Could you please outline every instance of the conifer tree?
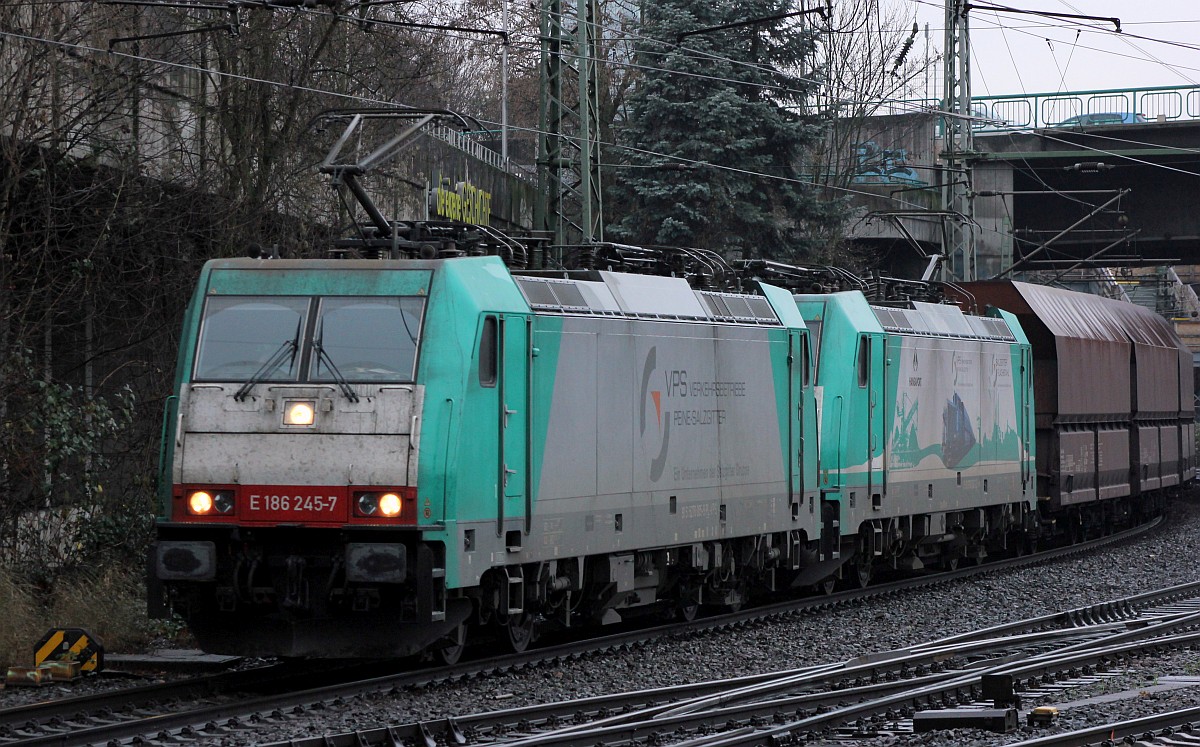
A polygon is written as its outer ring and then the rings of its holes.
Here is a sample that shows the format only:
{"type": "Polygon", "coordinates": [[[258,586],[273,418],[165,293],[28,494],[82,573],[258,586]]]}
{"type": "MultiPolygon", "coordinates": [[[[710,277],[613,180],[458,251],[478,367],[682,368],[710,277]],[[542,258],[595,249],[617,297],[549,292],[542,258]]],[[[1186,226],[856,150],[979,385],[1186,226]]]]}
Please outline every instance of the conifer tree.
{"type": "Polygon", "coordinates": [[[820,119],[803,113],[805,100],[815,84],[811,75],[798,74],[812,58],[815,37],[804,17],[777,18],[796,10],[785,0],[659,0],[644,5],[645,16],[635,58],[641,77],[632,94],[619,135],[617,156],[623,163],[605,176],[612,183],[605,210],[612,218],[607,237],[632,243],[690,246],[786,261],[801,261],[824,243],[841,209],[807,185],[803,172],[804,148],[824,135],[820,119]]]}

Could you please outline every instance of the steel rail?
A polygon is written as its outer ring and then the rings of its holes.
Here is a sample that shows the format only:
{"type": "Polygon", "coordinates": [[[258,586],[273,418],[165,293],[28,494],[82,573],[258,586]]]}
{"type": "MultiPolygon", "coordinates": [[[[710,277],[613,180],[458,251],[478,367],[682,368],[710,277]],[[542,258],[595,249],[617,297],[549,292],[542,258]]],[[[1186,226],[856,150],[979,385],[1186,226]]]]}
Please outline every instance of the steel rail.
{"type": "Polygon", "coordinates": [[[319,665],[284,662],[164,682],[158,682],[71,697],[53,699],[0,709],[0,745],[5,744],[7,731],[26,727],[30,722],[43,723],[94,714],[107,715],[125,708],[144,707],[151,703],[176,700],[199,699],[229,692],[258,691],[274,688],[296,689],[298,682],[308,682],[314,679],[346,678],[353,677],[360,679],[364,676],[363,665],[349,665],[342,663],[319,665]]]}
{"type": "MultiPolygon", "coordinates": [[[[1005,672],[1017,677],[1065,668],[1092,667],[1112,657],[1167,645],[1184,645],[1196,639],[1194,635],[1164,640],[1162,632],[1196,625],[1200,616],[1193,610],[1154,613],[1137,621],[1140,627],[1125,633],[1127,624],[1113,621],[1114,614],[1152,603],[1168,604],[1200,591],[1200,584],[1188,584],[1003,626],[1009,630],[1043,628],[1049,623],[1064,627],[1001,638],[992,632],[976,641],[973,635],[956,636],[894,652],[852,660],[840,666],[794,674],[782,673],[777,680],[751,683],[736,679],[725,691],[679,703],[636,702],[638,693],[613,697],[607,710],[623,709],[627,712],[557,729],[552,733],[507,740],[504,733],[517,725],[525,733],[536,727],[554,728],[564,704],[461,717],[281,743],[296,746],[389,744],[392,739],[455,742],[464,729],[475,739],[505,743],[506,747],[532,747],[536,745],[587,745],[660,738],[664,733],[684,733],[716,722],[757,723],[759,727],[791,710],[821,710],[849,700],[900,694],[884,706],[939,698],[959,700],[964,692],[975,693],[983,674],[1005,672]],[[907,677],[952,654],[980,656],[990,649],[1001,651],[1019,649],[944,674],[895,683],[878,683],[883,670],[890,667],[887,677],[899,680],[894,670],[904,667],[907,677]],[[832,684],[837,681],[839,689],[779,698],[778,692],[832,684]],[[1056,645],[1053,651],[1033,657],[1019,647],[1056,645]],[[1156,640],[1141,644],[1113,645],[1122,641],[1157,636],[1156,640]],[[1065,647],[1060,639],[1066,636],[1090,639],[1065,647]],[[1081,651],[1072,660],[1061,655],[1073,651],[1081,651]],[[730,706],[755,697],[759,702],[730,706]],[[1106,622],[1080,622],[1100,618],[1106,622]],[[949,686],[933,687],[948,680],[949,686]],[[761,697],[775,698],[764,704],[761,697]],[[916,696],[911,692],[920,681],[916,696]],[[855,686],[846,685],[856,677],[855,686]]],[[[755,734],[758,729],[737,732],[743,739],[755,734]]],[[[671,698],[687,690],[675,687],[671,698]]],[[[577,704],[567,703],[567,715],[577,704]]]]}
{"type": "MultiPolygon", "coordinates": [[[[571,729],[520,739],[511,739],[493,742],[508,747],[588,747],[592,745],[636,742],[664,734],[684,734],[703,727],[718,728],[722,725],[735,725],[734,732],[727,740],[716,740],[720,744],[743,745],[776,744],[799,731],[803,733],[833,727],[879,714],[885,710],[909,709],[940,701],[944,704],[972,700],[984,674],[1044,674],[1097,663],[1104,659],[1166,646],[1184,646],[1200,641],[1200,632],[1077,653],[1066,658],[1052,653],[1047,660],[1015,666],[1010,661],[965,674],[960,670],[922,677],[909,682],[881,683],[846,689],[694,711],[682,708],[647,718],[593,729],[571,729]],[[790,713],[805,714],[792,723],[780,723],[780,715],[790,713]],[[837,705],[863,698],[867,699],[853,706],[837,705]],[[767,727],[773,719],[777,726],[767,727]]],[[[713,738],[705,734],[705,743],[713,738]]]]}
{"type": "MultiPolygon", "coordinates": [[[[1099,664],[1111,658],[1169,647],[1180,647],[1200,643],[1200,631],[1155,638],[1117,646],[1099,648],[1061,656],[1057,651],[1046,657],[1035,657],[1018,666],[1006,663],[931,685],[917,688],[898,694],[841,708],[767,728],[733,734],[712,741],[705,737],[708,747],[743,747],[787,743],[796,735],[838,726],[875,715],[887,709],[915,706],[949,696],[956,696],[962,691],[979,685],[984,674],[1030,675],[1043,678],[1057,672],[1099,664]]],[[[691,742],[683,741],[676,747],[693,747],[691,742]]]]}
{"type": "MultiPolygon", "coordinates": [[[[973,665],[977,671],[955,670],[814,692],[777,696],[776,689],[800,689],[840,674],[833,670],[816,671],[778,683],[786,687],[761,689],[753,694],[772,696],[749,703],[736,703],[740,694],[701,697],[689,702],[651,706],[629,713],[621,713],[584,724],[573,724],[541,734],[529,733],[539,728],[554,728],[566,707],[568,717],[575,703],[528,707],[507,712],[492,712],[434,722],[423,722],[275,743],[292,747],[369,747],[377,745],[481,742],[509,747],[587,747],[664,740],[668,735],[685,736],[715,728],[722,732],[683,742],[688,745],[785,743],[792,734],[825,729],[889,709],[905,712],[940,700],[942,704],[975,701],[983,674],[1007,673],[1017,677],[1081,667],[1151,649],[1187,645],[1200,640],[1200,633],[1162,637],[1157,635],[1162,629],[1195,622],[1180,615],[1177,620],[1138,629],[1137,634],[1153,640],[1117,645],[1104,645],[1063,657],[1059,650],[1033,657],[1024,652],[973,665]],[[781,723],[788,713],[802,716],[796,723],[781,723]],[[851,707],[843,704],[858,700],[863,702],[851,707]],[[509,736],[514,729],[523,733],[517,737],[509,736]],[[773,721],[779,728],[767,729],[773,721]]],[[[604,712],[631,705],[613,696],[604,712]]],[[[591,699],[590,712],[601,699],[591,699]]]]}
{"type": "Polygon", "coordinates": [[[1011,743],[1005,747],[1082,747],[1093,744],[1119,744],[1126,741],[1152,745],[1158,738],[1177,744],[1169,740],[1173,732],[1180,731],[1192,735],[1189,742],[1194,743],[1200,727],[1200,706],[1123,721],[1119,721],[1085,729],[1061,733],[1026,741],[1011,743]]]}
{"type": "Polygon", "coordinates": [[[1024,630],[1033,630],[1050,626],[1103,622],[1108,622],[1130,616],[1138,609],[1153,605],[1160,605],[1168,602],[1193,596],[1200,593],[1200,580],[1135,595],[1122,599],[1046,615],[1041,617],[1007,623],[975,631],[949,636],[923,645],[930,646],[944,646],[968,641],[1008,635],[1024,630]]]}

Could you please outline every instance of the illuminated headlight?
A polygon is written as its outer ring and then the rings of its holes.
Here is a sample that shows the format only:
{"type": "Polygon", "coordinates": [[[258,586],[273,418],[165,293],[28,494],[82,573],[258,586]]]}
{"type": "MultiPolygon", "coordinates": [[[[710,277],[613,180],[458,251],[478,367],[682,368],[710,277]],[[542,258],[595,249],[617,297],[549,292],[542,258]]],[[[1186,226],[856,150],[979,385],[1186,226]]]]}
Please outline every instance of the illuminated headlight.
{"type": "Polygon", "coordinates": [[[188,498],[188,506],[189,510],[192,514],[201,515],[209,514],[214,509],[214,503],[211,494],[205,491],[197,491],[190,494],[188,498]]]}
{"type": "Polygon", "coordinates": [[[400,514],[402,507],[402,502],[400,497],[394,493],[386,493],[379,497],[378,505],[380,514],[387,517],[393,517],[400,514]]]}
{"type": "Polygon", "coordinates": [[[196,490],[188,493],[186,497],[189,514],[197,515],[228,514],[234,509],[234,499],[232,491],[218,491],[196,490]]]}
{"type": "Polygon", "coordinates": [[[399,494],[392,492],[382,493],[357,493],[356,507],[359,514],[363,516],[372,516],[392,518],[400,515],[403,509],[403,499],[399,494]]]}
{"type": "Polygon", "coordinates": [[[284,413],[284,424],[291,426],[310,426],[314,424],[315,420],[316,402],[307,400],[295,400],[285,402],[284,413]]]}

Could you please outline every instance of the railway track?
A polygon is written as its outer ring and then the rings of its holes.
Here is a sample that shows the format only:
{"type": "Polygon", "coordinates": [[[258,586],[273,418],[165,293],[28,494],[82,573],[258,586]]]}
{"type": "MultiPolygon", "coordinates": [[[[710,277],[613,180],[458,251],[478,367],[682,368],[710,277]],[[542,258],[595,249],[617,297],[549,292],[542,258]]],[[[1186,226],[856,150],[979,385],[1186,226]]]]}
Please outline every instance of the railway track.
{"type": "Polygon", "coordinates": [[[1147,747],[1176,747],[1200,744],[1200,706],[1129,720],[1113,722],[1087,729],[1067,732],[1015,743],[1008,747],[1089,747],[1093,745],[1137,744],[1147,747]]]}
{"type": "MultiPolygon", "coordinates": [[[[393,691],[443,681],[470,678],[637,646],[661,637],[694,634],[789,616],[951,581],[1014,566],[1041,563],[1123,540],[1152,528],[1153,524],[1084,544],[940,574],[764,606],[742,612],[544,647],[516,656],[495,657],[442,668],[411,671],[333,682],[302,690],[295,673],[240,673],[50,702],[0,712],[0,746],[115,744],[138,737],[159,740],[187,739],[249,729],[269,741],[274,725],[311,709],[324,709],[364,694],[393,691]],[[279,692],[281,680],[289,685],[279,692]]],[[[886,662],[868,661],[836,671],[802,670],[787,674],[841,695],[792,705],[794,714],[810,708],[830,712],[846,697],[894,698],[899,704],[914,681],[959,699],[971,686],[946,680],[946,661],[986,655],[991,640],[1003,636],[1011,647],[1024,635],[1035,648],[1039,633],[1061,651],[1065,640],[1077,644],[1145,614],[1143,610],[1185,593],[1178,589],[1045,617],[932,643],[929,647],[886,662]]],[[[729,683],[712,683],[704,690],[669,692],[675,701],[717,697],[729,691],[729,683]]],[[[614,712],[644,710],[647,704],[599,701],[595,705],[596,718],[611,718],[614,712]]],[[[415,737],[441,727],[441,736],[457,744],[463,728],[462,720],[439,727],[415,726],[415,737]]],[[[738,687],[767,689],[783,686],[771,675],[762,675],[740,682],[738,687]]],[[[566,704],[561,714],[545,716],[552,727],[557,719],[581,720],[579,704],[566,704]]],[[[514,723],[501,727],[516,733],[535,716],[524,712],[514,723]]],[[[738,706],[750,708],[749,720],[767,718],[754,710],[762,706],[738,706]]],[[[476,733],[490,733],[494,726],[472,725],[476,733]]],[[[685,714],[688,724],[697,721],[697,715],[685,714]]],[[[630,724],[613,724],[628,731],[630,724]]],[[[669,691],[657,690],[658,698],[669,691]]]]}
{"type": "Polygon", "coordinates": [[[979,704],[996,681],[1011,683],[1014,700],[1122,674],[1128,658],[1164,648],[1200,645],[1200,587],[1199,583],[1157,593],[1007,625],[1007,633],[998,635],[998,629],[936,641],[924,645],[827,666],[641,692],[365,730],[318,738],[282,741],[270,747],[364,747],[400,744],[502,744],[506,747],[590,747],[615,744],[754,745],[776,746],[803,743],[813,735],[835,735],[841,727],[860,733],[870,725],[889,724],[893,730],[903,730],[917,712],[979,704]],[[1135,611],[1157,599],[1158,604],[1135,611]]]}

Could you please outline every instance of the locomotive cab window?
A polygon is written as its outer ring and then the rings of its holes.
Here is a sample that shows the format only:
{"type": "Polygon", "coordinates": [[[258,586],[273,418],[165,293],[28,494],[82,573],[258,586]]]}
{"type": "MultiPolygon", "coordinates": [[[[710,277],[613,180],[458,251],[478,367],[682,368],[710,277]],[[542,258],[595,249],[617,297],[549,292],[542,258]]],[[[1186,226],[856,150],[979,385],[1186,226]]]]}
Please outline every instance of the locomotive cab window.
{"type": "Polygon", "coordinates": [[[479,347],[479,384],[483,387],[494,387],[497,381],[498,361],[498,328],[496,316],[485,316],[479,347]]]}
{"type": "Polygon", "coordinates": [[[352,298],[323,298],[320,303],[314,334],[311,361],[311,377],[312,381],[384,382],[408,382],[413,380],[424,302],[422,297],[356,297],[352,298]]]}
{"type": "Polygon", "coordinates": [[[229,296],[207,298],[204,309],[195,366],[195,378],[199,380],[237,381],[255,377],[265,381],[294,381],[298,374],[301,348],[310,299],[295,297],[259,297],[229,296]]]}
{"type": "Polygon", "coordinates": [[[809,333],[808,337],[813,355],[812,366],[816,369],[820,364],[820,347],[823,322],[819,320],[804,320],[809,333]]]}
{"type": "Polygon", "coordinates": [[[811,383],[811,367],[809,343],[809,339],[806,335],[802,340],[801,350],[802,386],[807,388],[811,383]]]}
{"type": "Polygon", "coordinates": [[[860,388],[864,388],[868,385],[869,379],[869,338],[864,336],[859,338],[857,367],[858,385],[860,388]]]}

